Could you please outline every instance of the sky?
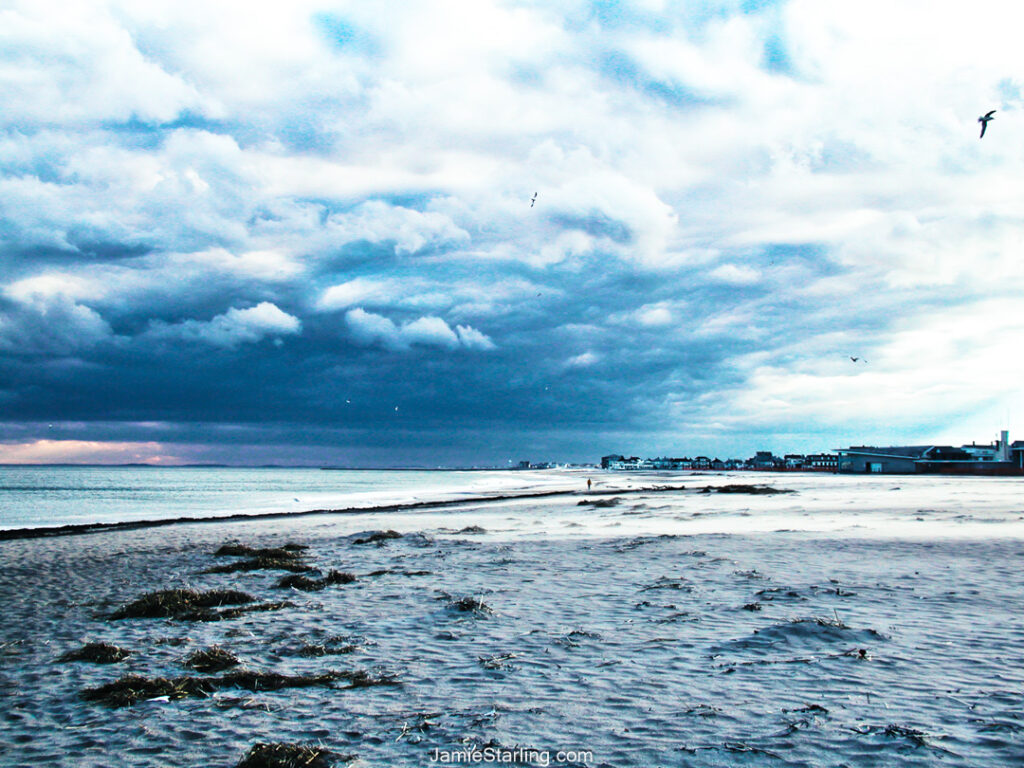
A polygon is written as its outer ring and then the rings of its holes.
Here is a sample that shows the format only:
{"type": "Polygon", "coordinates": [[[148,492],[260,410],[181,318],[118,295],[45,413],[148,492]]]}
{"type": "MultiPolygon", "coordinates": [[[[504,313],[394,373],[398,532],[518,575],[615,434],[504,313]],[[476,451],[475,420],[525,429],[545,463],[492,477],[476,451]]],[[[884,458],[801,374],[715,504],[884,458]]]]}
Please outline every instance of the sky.
{"type": "Polygon", "coordinates": [[[219,2],[180,0],[64,2],[12,0],[0,10],[0,463],[116,462],[420,466],[505,465],[523,460],[597,461],[603,454],[748,457],[755,451],[812,452],[847,446],[988,442],[1003,428],[1024,439],[1024,303],[1024,80],[1018,39],[1024,8],[991,0],[947,2],[804,0],[522,0],[219,2]],[[983,139],[976,118],[997,109],[983,139]]]}

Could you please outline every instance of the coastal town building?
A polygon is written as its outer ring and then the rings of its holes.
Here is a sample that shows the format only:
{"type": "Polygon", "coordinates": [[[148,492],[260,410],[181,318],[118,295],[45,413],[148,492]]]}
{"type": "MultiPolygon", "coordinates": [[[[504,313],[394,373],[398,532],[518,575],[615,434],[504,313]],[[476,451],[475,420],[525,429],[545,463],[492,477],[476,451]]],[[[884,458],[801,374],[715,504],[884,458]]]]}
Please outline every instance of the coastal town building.
{"type": "Polygon", "coordinates": [[[839,473],[896,474],[956,474],[1001,475],[1024,474],[1024,444],[1020,440],[1010,445],[1008,431],[1003,430],[999,439],[988,445],[971,444],[958,447],[939,445],[897,446],[854,446],[837,450],[839,473]]]}
{"type": "Polygon", "coordinates": [[[644,458],[614,454],[601,457],[601,467],[609,470],[717,471],[736,470],[822,472],[864,474],[922,474],[1024,475],[1024,439],[1010,443],[1008,430],[1003,430],[998,439],[987,444],[969,443],[958,447],[946,445],[882,446],[852,446],[831,452],[806,454],[789,453],[780,457],[767,450],[757,451],[754,456],[745,460],[712,458],[707,456],[644,458]]]}

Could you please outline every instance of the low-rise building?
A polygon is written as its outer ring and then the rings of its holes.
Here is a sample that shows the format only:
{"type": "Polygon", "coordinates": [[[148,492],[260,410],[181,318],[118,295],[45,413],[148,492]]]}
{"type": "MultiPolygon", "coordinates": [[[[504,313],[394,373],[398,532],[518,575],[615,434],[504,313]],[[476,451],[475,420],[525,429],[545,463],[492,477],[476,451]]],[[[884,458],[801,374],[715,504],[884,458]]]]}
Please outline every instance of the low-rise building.
{"type": "Polygon", "coordinates": [[[1010,445],[1007,431],[1003,431],[999,440],[991,446],[978,446],[974,444],[960,448],[939,445],[897,446],[880,447],[872,446],[853,446],[838,451],[838,472],[843,473],[927,474],[1020,474],[1024,466],[1024,448],[1017,454],[1010,445]]]}

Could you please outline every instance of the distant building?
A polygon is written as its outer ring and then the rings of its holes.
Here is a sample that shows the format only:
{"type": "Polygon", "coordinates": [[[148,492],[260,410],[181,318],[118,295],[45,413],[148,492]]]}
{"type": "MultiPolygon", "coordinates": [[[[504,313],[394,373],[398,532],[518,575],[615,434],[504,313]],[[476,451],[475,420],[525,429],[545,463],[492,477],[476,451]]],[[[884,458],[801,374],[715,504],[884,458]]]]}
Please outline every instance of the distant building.
{"type": "Polygon", "coordinates": [[[1003,431],[1000,439],[990,446],[979,446],[975,444],[958,448],[951,446],[892,446],[888,447],[854,446],[838,451],[838,472],[843,473],[926,474],[1019,474],[1024,467],[1024,445],[1019,451],[1015,449],[1019,442],[1010,447],[1007,431],[1003,431]]]}
{"type": "Polygon", "coordinates": [[[806,456],[805,468],[816,471],[825,471],[838,472],[839,458],[837,454],[831,453],[826,454],[810,454],[806,456]]]}
{"type": "Polygon", "coordinates": [[[784,464],[784,460],[774,456],[771,451],[757,451],[754,457],[747,460],[746,464],[748,468],[759,470],[771,470],[781,468],[784,464]]]}
{"type": "Polygon", "coordinates": [[[799,454],[787,454],[783,457],[785,468],[791,470],[804,469],[806,464],[806,456],[799,454]]]}

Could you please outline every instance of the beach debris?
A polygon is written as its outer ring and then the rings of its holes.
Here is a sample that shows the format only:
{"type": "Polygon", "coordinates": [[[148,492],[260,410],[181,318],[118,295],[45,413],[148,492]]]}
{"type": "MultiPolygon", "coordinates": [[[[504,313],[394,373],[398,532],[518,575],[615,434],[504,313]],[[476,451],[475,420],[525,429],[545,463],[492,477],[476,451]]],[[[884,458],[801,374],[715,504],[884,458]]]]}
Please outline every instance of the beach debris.
{"type": "Polygon", "coordinates": [[[807,599],[794,589],[787,587],[773,587],[760,590],[754,594],[766,601],[771,601],[783,598],[789,598],[803,600],[807,599]]]}
{"type": "Polygon", "coordinates": [[[373,674],[365,670],[359,670],[349,673],[345,673],[345,679],[348,683],[348,688],[361,688],[377,686],[383,686],[402,685],[397,675],[381,672],[373,674]]]}
{"type": "Polygon", "coordinates": [[[159,645],[166,645],[174,647],[180,646],[186,644],[192,640],[188,637],[162,637],[154,640],[154,644],[159,645]]]}
{"type": "Polygon", "coordinates": [[[596,500],[584,499],[578,502],[576,506],[584,506],[589,505],[596,508],[607,508],[616,506],[623,500],[619,497],[611,497],[613,498],[599,499],[596,500]]]}
{"type": "Polygon", "coordinates": [[[641,592],[652,590],[668,589],[689,592],[693,592],[695,587],[682,577],[673,578],[667,577],[661,577],[653,583],[639,588],[641,592]]]}
{"type": "Polygon", "coordinates": [[[292,675],[244,670],[240,670],[217,677],[201,677],[185,676],[173,678],[148,678],[137,675],[127,675],[113,682],[94,688],[85,689],[80,695],[84,700],[95,701],[114,707],[130,706],[140,701],[166,696],[170,700],[192,697],[207,697],[217,691],[227,688],[239,688],[257,692],[275,691],[286,688],[329,686],[338,681],[348,682],[347,688],[359,688],[377,685],[399,685],[396,675],[372,674],[364,670],[345,672],[330,671],[319,675],[292,675]]]}
{"type": "Polygon", "coordinates": [[[418,733],[427,733],[430,729],[440,725],[440,719],[443,713],[416,713],[413,715],[414,721],[411,723],[407,720],[402,723],[400,732],[395,742],[405,739],[414,744],[422,742],[422,738],[418,733]]]}
{"type": "Polygon", "coordinates": [[[700,704],[686,710],[685,713],[688,714],[701,717],[715,717],[722,712],[721,708],[716,706],[705,704],[700,704]]]}
{"type": "Polygon", "coordinates": [[[346,584],[356,581],[356,575],[331,569],[325,577],[318,579],[311,579],[298,573],[283,577],[276,586],[280,588],[292,588],[304,591],[320,591],[329,585],[338,584],[346,584]]]}
{"type": "Polygon", "coordinates": [[[352,638],[341,636],[330,636],[323,643],[317,644],[307,644],[302,646],[295,654],[307,658],[320,657],[327,655],[339,655],[352,653],[361,649],[360,645],[352,642],[352,638]]]}
{"type": "Polygon", "coordinates": [[[233,653],[219,646],[215,645],[208,648],[195,651],[184,661],[184,665],[200,672],[218,672],[239,665],[240,661],[233,653]]]}
{"type": "Polygon", "coordinates": [[[270,611],[295,606],[286,601],[259,603],[251,595],[235,590],[215,590],[204,592],[188,589],[175,589],[149,593],[107,616],[108,621],[129,618],[167,618],[183,621],[209,622],[236,618],[248,613],[270,611]],[[225,605],[236,605],[231,608],[221,608],[225,605]]]}
{"type": "Polygon", "coordinates": [[[510,670],[515,669],[515,665],[508,663],[513,659],[518,658],[518,654],[512,652],[508,653],[491,656],[478,657],[478,661],[485,669],[492,670],[510,670]]]}
{"type": "Polygon", "coordinates": [[[297,558],[301,556],[301,552],[309,548],[307,546],[293,543],[288,543],[280,547],[268,548],[256,548],[235,543],[229,543],[221,546],[218,550],[214,552],[214,556],[233,556],[256,557],[265,557],[281,559],[297,558]]]}
{"type": "Polygon", "coordinates": [[[589,639],[594,640],[602,640],[601,635],[581,629],[575,629],[565,634],[554,638],[553,642],[558,645],[568,648],[575,648],[579,646],[581,640],[589,639]]]}
{"type": "Polygon", "coordinates": [[[838,655],[846,656],[862,660],[868,660],[871,658],[869,652],[866,648],[852,648],[838,655]]]}
{"type": "Polygon", "coordinates": [[[216,611],[208,610],[202,610],[190,612],[174,617],[180,620],[187,621],[207,622],[233,619],[249,613],[273,611],[296,606],[288,601],[278,601],[276,602],[267,602],[216,611]]]}
{"type": "MultiPolygon", "coordinates": [[[[829,714],[829,710],[821,705],[815,704],[811,704],[806,706],[798,708],[792,710],[794,712],[812,714],[818,714],[825,715],[829,714]]],[[[789,710],[783,709],[783,712],[788,712],[789,710]]]]}
{"type": "Polygon", "coordinates": [[[243,571],[264,570],[285,570],[297,573],[313,571],[313,567],[299,561],[294,556],[282,557],[260,555],[249,559],[237,561],[225,565],[215,566],[202,572],[211,574],[222,573],[231,573],[243,571]]]}
{"type": "Polygon", "coordinates": [[[352,541],[352,544],[361,545],[375,543],[381,546],[388,540],[401,538],[403,535],[393,530],[387,530],[385,531],[375,531],[364,537],[357,538],[352,541]]]}
{"type": "Polygon", "coordinates": [[[480,598],[466,596],[454,599],[449,599],[448,604],[448,608],[461,612],[472,613],[482,615],[492,614],[493,610],[480,598]]]}
{"type": "Polygon", "coordinates": [[[707,493],[714,491],[718,493],[736,494],[771,495],[775,494],[796,493],[791,489],[781,489],[770,486],[743,484],[729,484],[718,486],[705,486],[702,492],[707,493]]]}
{"type": "MultiPolygon", "coordinates": [[[[824,617],[818,617],[814,619],[816,624],[823,627],[830,627],[838,629],[849,629],[849,626],[844,623],[839,617],[834,608],[834,618],[824,617]]],[[[801,623],[807,620],[794,619],[792,623],[801,623]]]]}
{"type": "Polygon", "coordinates": [[[863,735],[874,734],[881,734],[889,738],[903,739],[908,741],[916,747],[927,747],[947,752],[944,748],[932,744],[928,741],[929,735],[923,731],[907,726],[892,723],[885,726],[878,726],[868,725],[851,727],[852,731],[863,735]]]}
{"type": "Polygon", "coordinates": [[[234,768],[330,768],[340,762],[352,762],[356,756],[337,753],[320,746],[310,746],[291,743],[256,743],[234,768]]]}
{"type": "Polygon", "coordinates": [[[770,577],[760,572],[756,569],[744,571],[739,570],[733,571],[734,575],[751,580],[770,580],[770,577]]]}
{"type": "Polygon", "coordinates": [[[128,675],[110,683],[94,688],[85,689],[80,696],[87,701],[97,701],[112,707],[130,706],[140,701],[161,698],[168,701],[193,696],[204,696],[215,689],[204,684],[203,679],[187,677],[171,679],[167,678],[148,678],[137,675],[128,675]]]}
{"type": "Polygon", "coordinates": [[[109,616],[110,621],[128,618],[179,618],[183,615],[194,612],[199,609],[206,609],[229,605],[240,605],[255,602],[256,598],[246,593],[235,590],[214,590],[205,592],[189,589],[171,589],[148,593],[119,609],[109,616]]]}
{"type": "Polygon", "coordinates": [[[60,662],[83,661],[101,664],[108,664],[120,662],[127,658],[133,652],[108,643],[91,642],[86,644],[80,648],[66,653],[56,660],[60,662]]]}

